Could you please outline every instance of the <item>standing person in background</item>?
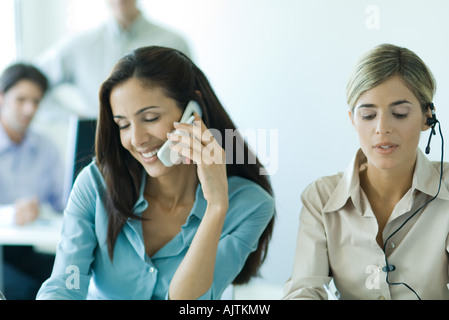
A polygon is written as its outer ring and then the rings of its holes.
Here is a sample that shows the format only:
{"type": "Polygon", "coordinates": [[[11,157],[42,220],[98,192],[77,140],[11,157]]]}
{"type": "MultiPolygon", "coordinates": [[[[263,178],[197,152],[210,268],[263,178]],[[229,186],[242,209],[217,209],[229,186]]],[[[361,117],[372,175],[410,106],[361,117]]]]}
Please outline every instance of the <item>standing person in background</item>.
{"type": "MultiPolygon", "coordinates": [[[[29,129],[30,124],[47,89],[47,79],[38,69],[31,65],[18,63],[7,68],[0,78],[0,205],[11,205],[13,209],[12,213],[11,222],[21,225],[29,224],[36,219],[44,205],[51,206],[53,210],[59,212],[63,210],[62,196],[63,188],[63,170],[58,150],[49,139],[29,129]]],[[[4,246],[5,272],[5,295],[10,299],[34,299],[37,290],[42,282],[50,273],[54,257],[35,253],[31,247],[12,247],[4,246]]],[[[7,217],[1,217],[3,221],[7,217]]]]}
{"type": "Polygon", "coordinates": [[[136,0],[107,0],[112,16],[109,20],[92,30],[87,31],[72,38],[66,39],[43,54],[36,62],[49,78],[50,86],[56,89],[51,95],[50,105],[59,105],[83,117],[96,118],[98,114],[98,91],[101,84],[107,76],[116,62],[125,54],[139,47],[151,45],[158,45],[177,49],[189,56],[190,51],[186,42],[181,36],[148,21],[139,9],[136,0]],[[56,86],[61,84],[69,84],[71,93],[75,92],[78,99],[76,105],[69,105],[74,101],[64,101],[67,95],[58,94],[56,86]]]}

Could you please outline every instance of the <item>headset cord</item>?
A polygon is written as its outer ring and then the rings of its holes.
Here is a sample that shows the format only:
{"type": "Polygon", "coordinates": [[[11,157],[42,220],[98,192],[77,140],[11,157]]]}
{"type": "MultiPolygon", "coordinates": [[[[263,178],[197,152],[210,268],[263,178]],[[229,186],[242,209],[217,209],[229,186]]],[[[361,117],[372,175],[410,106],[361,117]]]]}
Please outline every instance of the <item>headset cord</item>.
{"type": "MultiPolygon", "coordinates": [[[[420,296],[418,295],[416,291],[407,284],[403,282],[389,282],[389,273],[395,269],[391,269],[387,259],[386,252],[386,247],[388,242],[397,232],[403,228],[405,224],[411,220],[418,212],[422,210],[430,203],[438,197],[441,188],[443,172],[444,145],[444,139],[442,133],[440,122],[437,119],[437,122],[441,139],[441,152],[440,171],[439,184],[437,192],[435,196],[434,196],[428,201],[420,207],[395,230],[385,241],[383,246],[383,250],[385,257],[385,261],[386,265],[385,269],[387,274],[386,277],[386,282],[390,285],[403,285],[413,292],[418,299],[421,300],[420,296]]],[[[435,133],[433,126],[431,135],[435,133]]]]}

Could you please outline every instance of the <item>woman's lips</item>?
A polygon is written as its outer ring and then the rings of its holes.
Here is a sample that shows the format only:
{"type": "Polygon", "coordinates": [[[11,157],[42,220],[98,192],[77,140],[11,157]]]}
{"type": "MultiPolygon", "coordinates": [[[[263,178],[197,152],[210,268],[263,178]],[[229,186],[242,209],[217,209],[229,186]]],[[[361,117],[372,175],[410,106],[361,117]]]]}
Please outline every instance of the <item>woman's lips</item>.
{"type": "Polygon", "coordinates": [[[141,156],[142,160],[146,163],[151,163],[156,161],[157,159],[158,161],[157,153],[160,148],[159,147],[155,149],[150,150],[152,151],[139,152],[138,150],[138,152],[141,156]]]}
{"type": "Polygon", "coordinates": [[[382,142],[384,143],[379,143],[374,146],[373,147],[374,150],[379,153],[385,155],[393,153],[398,147],[398,145],[393,143],[387,142],[382,142]]]}

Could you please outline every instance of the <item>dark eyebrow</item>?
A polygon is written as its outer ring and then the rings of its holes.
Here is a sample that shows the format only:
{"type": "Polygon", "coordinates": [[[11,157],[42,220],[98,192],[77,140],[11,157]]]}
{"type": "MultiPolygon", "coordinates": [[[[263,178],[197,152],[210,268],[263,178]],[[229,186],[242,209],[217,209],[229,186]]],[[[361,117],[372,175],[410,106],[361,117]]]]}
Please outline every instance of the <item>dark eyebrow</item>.
{"type": "MultiPolygon", "coordinates": [[[[155,106],[147,106],[149,107],[145,107],[139,110],[135,113],[135,116],[137,116],[141,114],[150,109],[157,108],[159,107],[155,106]]],[[[118,119],[124,119],[125,117],[118,115],[113,115],[113,118],[118,119]]]]}
{"type": "Polygon", "coordinates": [[[356,108],[373,108],[377,106],[373,104],[363,104],[359,106],[356,106],[356,108]]]}
{"type": "MultiPolygon", "coordinates": [[[[405,103],[412,104],[412,103],[407,100],[403,99],[405,100],[400,100],[393,102],[389,104],[389,107],[391,107],[403,104],[405,103]]],[[[356,106],[356,108],[374,108],[377,106],[374,104],[363,104],[359,106],[356,106]]]]}
{"type": "Polygon", "coordinates": [[[403,99],[405,100],[400,100],[393,102],[389,105],[390,107],[400,105],[405,103],[412,104],[412,103],[407,100],[403,99]]]}

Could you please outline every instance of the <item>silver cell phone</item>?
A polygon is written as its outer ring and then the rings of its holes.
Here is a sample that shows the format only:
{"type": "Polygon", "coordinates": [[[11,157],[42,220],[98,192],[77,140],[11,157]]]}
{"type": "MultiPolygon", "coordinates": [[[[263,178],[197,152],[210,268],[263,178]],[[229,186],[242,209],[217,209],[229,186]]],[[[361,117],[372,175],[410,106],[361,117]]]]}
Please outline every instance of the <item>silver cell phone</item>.
{"type": "MultiPolygon", "coordinates": [[[[158,151],[157,155],[159,159],[166,167],[170,167],[175,164],[180,163],[181,156],[178,155],[178,153],[174,152],[170,149],[170,143],[173,143],[168,139],[158,151]]],[[[200,107],[196,101],[192,100],[188,104],[179,122],[184,123],[191,124],[194,120],[193,114],[196,113],[202,116],[202,112],[200,107]]],[[[176,130],[173,134],[181,134],[181,130],[176,130]]]]}

